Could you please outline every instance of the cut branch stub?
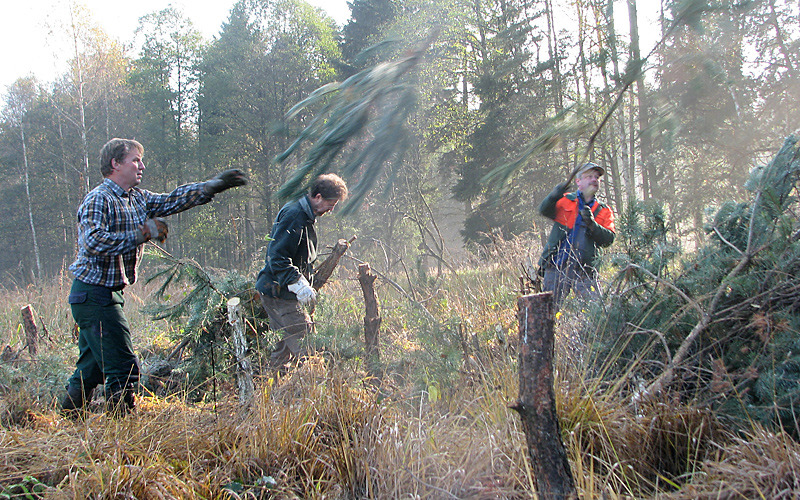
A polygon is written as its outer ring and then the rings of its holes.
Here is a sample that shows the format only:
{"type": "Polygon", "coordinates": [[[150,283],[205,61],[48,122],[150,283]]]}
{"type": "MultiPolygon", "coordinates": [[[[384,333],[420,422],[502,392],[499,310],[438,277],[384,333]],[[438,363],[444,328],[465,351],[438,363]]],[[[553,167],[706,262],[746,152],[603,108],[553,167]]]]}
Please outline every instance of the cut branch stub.
{"type": "Polygon", "coordinates": [[[247,406],[252,402],[254,391],[254,385],[251,365],[247,355],[248,349],[241,309],[241,301],[239,297],[233,297],[227,301],[228,315],[228,322],[231,326],[237,369],[237,381],[239,388],[239,397],[240,405],[247,406]]]}
{"type": "Polygon", "coordinates": [[[322,264],[320,264],[314,274],[312,282],[312,286],[315,290],[319,290],[330,278],[338,264],[341,258],[355,239],[355,236],[351,240],[339,239],[329,255],[322,264]]]}
{"type": "Polygon", "coordinates": [[[34,319],[32,306],[28,304],[21,309],[21,314],[24,328],[26,335],[26,344],[29,351],[32,356],[36,356],[38,349],[38,343],[39,335],[37,326],[34,319]]]}

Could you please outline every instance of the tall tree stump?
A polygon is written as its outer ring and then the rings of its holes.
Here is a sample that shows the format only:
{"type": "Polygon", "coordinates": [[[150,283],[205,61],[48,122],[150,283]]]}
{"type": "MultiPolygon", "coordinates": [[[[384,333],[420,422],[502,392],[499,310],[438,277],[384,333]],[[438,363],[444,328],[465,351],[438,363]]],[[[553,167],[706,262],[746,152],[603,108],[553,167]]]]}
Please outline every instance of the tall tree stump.
{"type": "Polygon", "coordinates": [[[365,342],[365,355],[367,370],[370,375],[380,379],[380,354],[378,342],[380,325],[382,321],[379,311],[377,296],[374,287],[374,282],[377,276],[371,272],[370,265],[365,263],[358,266],[358,279],[361,286],[365,301],[365,315],[364,320],[365,342]]]}
{"type": "Polygon", "coordinates": [[[519,413],[526,438],[530,460],[535,477],[538,497],[544,499],[560,499],[573,497],[575,493],[574,481],[564,446],[561,440],[555,402],[553,361],[554,353],[554,310],[552,292],[523,296],[518,299],[519,336],[520,340],[519,399],[511,408],[519,413]]]}
{"type": "Polygon", "coordinates": [[[39,334],[38,329],[34,319],[32,306],[28,304],[21,309],[21,313],[24,330],[26,334],[26,345],[31,355],[35,356],[38,351],[39,334]]]}
{"type": "Polygon", "coordinates": [[[254,388],[252,371],[247,354],[247,341],[244,330],[244,324],[240,306],[241,300],[237,297],[233,297],[227,301],[228,313],[228,321],[232,328],[232,336],[234,347],[234,353],[237,365],[237,381],[239,389],[239,399],[240,405],[245,406],[249,405],[253,398],[254,388]]]}

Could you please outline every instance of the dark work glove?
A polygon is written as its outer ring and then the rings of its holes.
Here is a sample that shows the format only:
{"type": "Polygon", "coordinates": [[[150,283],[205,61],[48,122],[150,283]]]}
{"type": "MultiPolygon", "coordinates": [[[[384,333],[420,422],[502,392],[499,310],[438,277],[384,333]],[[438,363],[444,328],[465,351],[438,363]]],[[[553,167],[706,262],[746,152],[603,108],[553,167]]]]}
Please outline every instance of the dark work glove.
{"type": "Polygon", "coordinates": [[[596,222],[593,214],[591,210],[588,206],[584,206],[580,211],[581,216],[583,221],[587,228],[591,230],[596,226],[596,222]]]}
{"type": "Polygon", "coordinates": [[[231,169],[223,172],[211,179],[205,182],[203,188],[207,195],[214,195],[230,188],[247,184],[247,179],[244,173],[238,169],[231,169]]]}
{"type": "Polygon", "coordinates": [[[137,234],[135,242],[139,245],[153,239],[161,243],[162,243],[166,240],[168,233],[168,227],[164,219],[160,218],[148,218],[143,225],[139,226],[139,234],[137,234]]]}

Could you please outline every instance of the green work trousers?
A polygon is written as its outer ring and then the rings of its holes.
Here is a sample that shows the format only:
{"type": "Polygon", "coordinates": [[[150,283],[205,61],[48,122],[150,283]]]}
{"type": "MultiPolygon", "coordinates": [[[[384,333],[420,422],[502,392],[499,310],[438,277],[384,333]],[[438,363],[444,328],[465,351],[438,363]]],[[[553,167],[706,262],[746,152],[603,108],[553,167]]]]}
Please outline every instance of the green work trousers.
{"type": "Polygon", "coordinates": [[[87,284],[74,279],[68,301],[75,321],[79,327],[79,356],[74,373],[69,380],[69,386],[83,388],[85,394],[89,394],[95,387],[105,381],[107,392],[112,394],[126,388],[130,389],[138,383],[140,373],[139,362],[134,352],[128,322],[123,312],[124,299],[122,290],[115,290],[101,286],[87,284]]]}

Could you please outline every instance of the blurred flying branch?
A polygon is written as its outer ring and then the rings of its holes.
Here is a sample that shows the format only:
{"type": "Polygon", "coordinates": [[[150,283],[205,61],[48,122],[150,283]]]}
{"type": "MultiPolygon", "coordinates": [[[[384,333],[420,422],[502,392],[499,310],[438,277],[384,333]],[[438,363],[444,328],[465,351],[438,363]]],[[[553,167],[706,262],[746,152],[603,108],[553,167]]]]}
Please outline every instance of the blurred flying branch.
{"type": "MultiPolygon", "coordinates": [[[[286,116],[287,123],[309,108],[321,106],[290,146],[275,158],[275,162],[282,163],[306,144],[310,145],[301,164],[277,194],[282,199],[296,198],[304,192],[311,180],[320,174],[331,171],[333,163],[342,153],[348,143],[366,132],[374,122],[375,127],[365,145],[347,159],[340,171],[345,178],[360,176],[351,189],[351,196],[340,212],[345,215],[355,211],[383,171],[386,161],[393,161],[392,173],[401,162],[408,139],[403,128],[406,119],[416,106],[415,87],[404,82],[404,76],[418,64],[438,33],[435,29],[424,40],[396,61],[384,62],[355,74],[342,82],[333,82],[321,87],[291,109],[286,116]]],[[[647,60],[682,26],[698,27],[703,14],[711,10],[707,0],[686,0],[674,8],[674,20],[647,56],[629,61],[615,99],[595,128],[582,112],[572,108],[567,109],[552,118],[547,129],[530,142],[516,160],[496,167],[482,178],[482,182],[498,191],[502,190],[514,173],[534,157],[552,150],[568,139],[582,136],[593,130],[575,165],[580,166],[589,155],[600,133],[618,107],[629,88],[643,73],[647,60]]],[[[577,171],[573,170],[568,179],[572,180],[577,171]]]]}
{"type": "Polygon", "coordinates": [[[355,74],[342,82],[333,82],[321,87],[290,109],[286,116],[287,123],[303,111],[318,105],[322,106],[290,146],[273,161],[283,163],[305,143],[311,144],[302,163],[277,194],[281,199],[291,199],[302,195],[310,182],[318,175],[330,171],[333,163],[350,141],[364,133],[372,123],[376,124],[369,140],[360,151],[347,158],[340,172],[345,179],[354,178],[360,172],[360,178],[350,189],[350,198],[340,211],[344,216],[356,210],[383,170],[384,163],[393,159],[395,167],[401,162],[407,141],[403,128],[406,118],[416,108],[416,93],[414,87],[404,81],[405,75],[417,65],[437,34],[435,29],[420,43],[394,62],[384,62],[355,74]]]}

